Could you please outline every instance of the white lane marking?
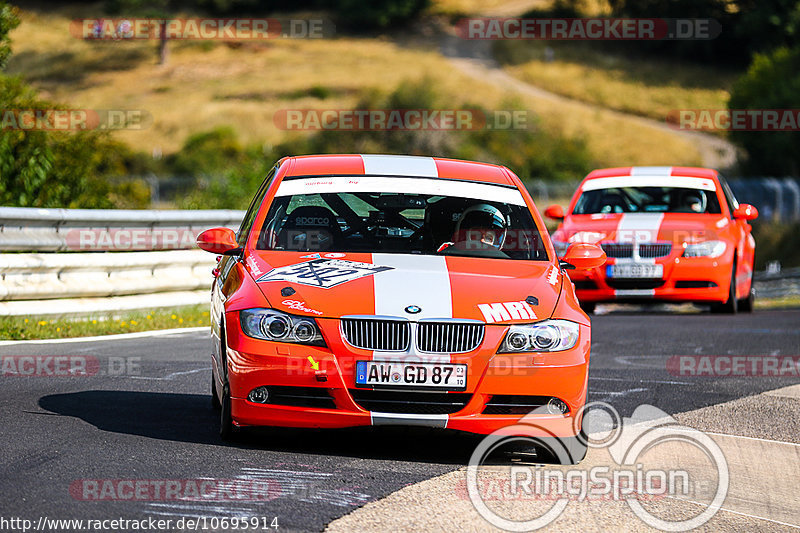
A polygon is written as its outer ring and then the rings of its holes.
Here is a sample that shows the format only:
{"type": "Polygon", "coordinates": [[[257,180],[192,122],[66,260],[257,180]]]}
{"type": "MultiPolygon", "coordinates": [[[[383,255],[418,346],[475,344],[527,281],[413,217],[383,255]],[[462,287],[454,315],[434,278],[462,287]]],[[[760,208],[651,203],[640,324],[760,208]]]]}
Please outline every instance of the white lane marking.
{"type": "Polygon", "coordinates": [[[449,419],[449,415],[406,414],[392,413],[370,412],[371,422],[373,426],[384,425],[407,425],[422,426],[442,428],[446,428],[449,419]]]}
{"type": "Polygon", "coordinates": [[[670,384],[681,385],[693,385],[689,382],[685,382],[664,380],[640,379],[621,378],[617,378],[597,377],[590,376],[590,380],[617,381],[629,382],[646,383],[670,384]]]}
{"type": "Polygon", "coordinates": [[[655,355],[651,356],[639,355],[641,356],[618,356],[614,358],[614,361],[621,364],[643,368],[666,368],[664,364],[651,365],[645,364],[638,364],[627,360],[631,358],[640,359],[665,359],[670,356],[659,356],[655,355]]]}
{"type": "Polygon", "coordinates": [[[119,376],[131,379],[150,380],[172,380],[175,376],[187,375],[211,370],[211,368],[202,368],[188,371],[174,372],[163,377],[132,376],[119,376]]]}
{"type": "Polygon", "coordinates": [[[20,340],[0,341],[0,346],[13,345],[48,344],[79,343],[85,342],[108,341],[122,340],[149,337],[153,337],[178,334],[179,333],[194,333],[202,331],[210,332],[210,326],[178,328],[127,333],[97,336],[54,339],[20,340]]]}
{"type": "Polygon", "coordinates": [[[430,157],[402,156],[403,155],[361,155],[366,175],[372,174],[377,175],[419,176],[430,177],[438,177],[438,170],[434,159],[430,157]]]}
{"type": "MultiPolygon", "coordinates": [[[[800,529],[800,525],[788,523],[764,517],[732,510],[725,507],[720,507],[719,509],[733,514],[762,520],[777,524],[799,529],[800,529]]],[[[701,506],[706,507],[710,506],[706,503],[701,502],[669,495],[665,495],[666,497],[695,504],[701,506]]]]}
{"type": "Polygon", "coordinates": [[[624,397],[628,395],[633,393],[644,392],[649,390],[649,388],[634,388],[623,391],[588,391],[591,393],[597,394],[601,394],[606,395],[601,398],[604,400],[608,399],[624,397]]]}

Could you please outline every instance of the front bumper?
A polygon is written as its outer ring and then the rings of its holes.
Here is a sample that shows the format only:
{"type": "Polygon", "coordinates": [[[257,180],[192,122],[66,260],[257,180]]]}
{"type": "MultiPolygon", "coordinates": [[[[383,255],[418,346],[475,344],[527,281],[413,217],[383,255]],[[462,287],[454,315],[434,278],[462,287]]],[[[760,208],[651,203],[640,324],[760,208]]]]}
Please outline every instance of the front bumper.
{"type": "MultiPolygon", "coordinates": [[[[549,354],[496,355],[496,350],[508,327],[489,325],[482,346],[470,353],[450,355],[450,362],[468,364],[467,389],[457,394],[440,393],[459,398],[463,406],[448,414],[431,414],[418,404],[406,413],[394,406],[390,412],[365,409],[363,396],[372,394],[372,389],[355,387],[355,365],[358,360],[372,360],[373,352],[350,347],[329,332],[338,332],[338,319],[318,319],[328,348],[263,341],[244,336],[238,326],[238,312],[227,314],[226,327],[228,334],[227,366],[233,422],[241,426],[273,426],[319,428],[336,428],[375,425],[422,425],[485,434],[516,424],[525,416],[530,435],[566,437],[575,435],[580,427],[580,416],[586,400],[590,339],[590,328],[581,324],[579,342],[573,349],[549,354]],[[568,407],[567,414],[530,414],[515,411],[508,414],[487,414],[494,399],[502,396],[549,397],[561,399],[568,407]],[[283,391],[295,391],[318,399],[301,406],[252,402],[247,399],[249,391],[262,386],[283,391]],[[319,368],[312,367],[310,356],[319,368]]],[[[415,399],[423,392],[399,387],[403,398],[415,399]]]]}
{"type": "MultiPolygon", "coordinates": [[[[694,258],[670,257],[649,262],[663,265],[663,277],[656,279],[645,278],[617,279],[607,277],[607,265],[588,271],[569,271],[569,277],[575,285],[576,295],[581,302],[629,302],[652,301],[713,303],[727,301],[729,293],[731,276],[732,258],[722,257],[716,258],[698,257],[694,258]]],[[[607,264],[615,264],[614,260],[610,259],[607,264]]]]}

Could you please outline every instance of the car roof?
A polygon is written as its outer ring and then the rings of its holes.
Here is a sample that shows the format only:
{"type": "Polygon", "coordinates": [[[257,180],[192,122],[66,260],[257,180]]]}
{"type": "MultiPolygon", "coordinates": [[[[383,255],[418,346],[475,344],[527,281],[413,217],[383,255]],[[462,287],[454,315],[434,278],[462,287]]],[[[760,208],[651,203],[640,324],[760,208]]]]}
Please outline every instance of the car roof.
{"type": "Polygon", "coordinates": [[[671,166],[642,166],[638,167],[621,167],[600,169],[594,170],[587,175],[585,180],[608,177],[627,176],[680,176],[705,178],[715,180],[718,175],[717,171],[709,168],[695,167],[671,166]]]}
{"type": "Polygon", "coordinates": [[[414,176],[464,180],[515,186],[511,173],[506,167],[492,164],[443,158],[399,155],[354,154],[340,154],[336,155],[318,155],[296,156],[286,158],[281,162],[288,165],[284,178],[300,176],[341,175],[414,176]]]}

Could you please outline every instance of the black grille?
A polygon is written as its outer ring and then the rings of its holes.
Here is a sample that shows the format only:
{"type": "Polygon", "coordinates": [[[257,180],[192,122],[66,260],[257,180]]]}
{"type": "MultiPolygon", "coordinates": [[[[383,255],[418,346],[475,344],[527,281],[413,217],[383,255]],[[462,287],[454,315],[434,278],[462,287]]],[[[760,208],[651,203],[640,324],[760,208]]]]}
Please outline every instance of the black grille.
{"type": "Polygon", "coordinates": [[[608,257],[613,258],[630,258],[633,254],[633,243],[604,243],[600,245],[608,257]]]}
{"type": "MultiPolygon", "coordinates": [[[[642,258],[656,258],[668,256],[671,253],[672,243],[638,243],[638,255],[642,258]]],[[[601,246],[609,258],[632,258],[634,254],[634,243],[602,243],[601,246]]]]}
{"type": "Polygon", "coordinates": [[[342,318],[341,323],[342,334],[345,340],[354,347],[371,350],[384,351],[407,351],[410,341],[410,324],[406,321],[365,318],[342,318]]]}
{"type": "Polygon", "coordinates": [[[393,391],[362,390],[352,388],[350,392],[354,400],[359,406],[368,411],[388,413],[421,414],[451,414],[459,411],[465,407],[470,400],[472,395],[467,393],[393,391]]]}
{"type": "Polygon", "coordinates": [[[714,282],[710,281],[692,280],[680,280],[675,282],[675,288],[712,288],[719,286],[714,282]]]}
{"type": "Polygon", "coordinates": [[[448,322],[439,323],[435,322],[420,322],[417,327],[417,346],[420,351],[431,353],[460,353],[469,352],[477,348],[483,340],[484,330],[483,324],[448,322]]]}
{"type": "Polygon", "coordinates": [[[643,290],[654,289],[663,286],[665,281],[662,279],[642,279],[634,278],[630,279],[618,278],[609,278],[606,282],[611,288],[621,290],[643,290]]]}
{"type": "Polygon", "coordinates": [[[482,414],[507,415],[524,415],[539,407],[546,406],[552,397],[540,396],[512,395],[493,395],[486,404],[483,410],[482,414]]]}
{"type": "Polygon", "coordinates": [[[639,246],[639,256],[642,258],[658,258],[667,256],[671,253],[672,243],[641,243],[639,246]]]}
{"type": "Polygon", "coordinates": [[[274,386],[268,386],[269,396],[267,404],[315,408],[328,409],[335,409],[336,405],[326,388],[314,387],[274,386]]]}
{"type": "Polygon", "coordinates": [[[579,280],[574,282],[575,288],[579,290],[593,290],[598,288],[596,283],[592,280],[579,280]]]}

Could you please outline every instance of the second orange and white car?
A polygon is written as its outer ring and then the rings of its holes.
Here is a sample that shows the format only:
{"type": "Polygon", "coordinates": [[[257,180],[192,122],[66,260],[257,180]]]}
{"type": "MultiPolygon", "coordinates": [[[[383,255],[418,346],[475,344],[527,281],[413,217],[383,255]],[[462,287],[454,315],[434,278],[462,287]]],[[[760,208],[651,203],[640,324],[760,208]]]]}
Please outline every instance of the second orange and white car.
{"type": "Polygon", "coordinates": [[[754,293],[752,284],[755,244],[749,222],[757,217],[757,210],[749,204],[739,204],[722,176],[712,169],[688,167],[628,167],[595,170],[586,177],[577,189],[565,214],[560,206],[549,206],[544,215],[561,222],[552,237],[557,251],[560,255],[573,243],[592,243],[601,245],[608,257],[607,265],[586,271],[569,271],[582,307],[590,313],[597,302],[637,302],[660,301],[710,304],[713,311],[721,312],[752,311],[754,293]]]}

